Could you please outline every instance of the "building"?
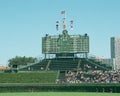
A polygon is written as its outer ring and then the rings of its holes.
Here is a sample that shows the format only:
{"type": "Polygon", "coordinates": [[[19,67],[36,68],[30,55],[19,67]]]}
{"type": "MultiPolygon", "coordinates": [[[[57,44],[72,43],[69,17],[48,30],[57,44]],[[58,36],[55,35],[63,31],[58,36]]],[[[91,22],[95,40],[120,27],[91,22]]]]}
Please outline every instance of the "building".
{"type": "Polygon", "coordinates": [[[114,70],[120,70],[120,37],[111,37],[111,57],[114,61],[114,70]]]}

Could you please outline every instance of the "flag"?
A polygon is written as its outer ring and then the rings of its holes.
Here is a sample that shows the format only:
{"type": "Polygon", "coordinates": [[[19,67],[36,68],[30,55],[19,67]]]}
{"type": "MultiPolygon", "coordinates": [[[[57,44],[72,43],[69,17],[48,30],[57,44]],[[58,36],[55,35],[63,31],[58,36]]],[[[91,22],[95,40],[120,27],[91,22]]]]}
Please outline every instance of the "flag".
{"type": "Polygon", "coordinates": [[[61,11],[61,14],[65,14],[65,11],[61,11]]]}
{"type": "Polygon", "coordinates": [[[58,30],[58,25],[59,27],[58,23],[59,25],[59,21],[56,21],[56,30],[58,30]]]}
{"type": "Polygon", "coordinates": [[[70,23],[73,24],[73,20],[71,20],[70,23]]]}
{"type": "Polygon", "coordinates": [[[73,20],[71,20],[70,23],[71,23],[70,26],[71,30],[73,30],[73,20]]]}

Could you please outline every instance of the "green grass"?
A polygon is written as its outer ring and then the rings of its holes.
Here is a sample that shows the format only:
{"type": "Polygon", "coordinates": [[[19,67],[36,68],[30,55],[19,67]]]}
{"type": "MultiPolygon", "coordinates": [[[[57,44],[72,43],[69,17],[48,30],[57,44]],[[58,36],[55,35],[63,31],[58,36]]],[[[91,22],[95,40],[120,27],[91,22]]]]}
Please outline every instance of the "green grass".
{"type": "Polygon", "coordinates": [[[91,93],[83,92],[85,93],[81,92],[28,92],[30,93],[27,92],[25,93],[0,93],[0,96],[120,96],[120,93],[91,93]]]}
{"type": "Polygon", "coordinates": [[[57,72],[29,72],[27,73],[0,73],[0,83],[55,83],[56,75],[57,77],[57,72]]]}

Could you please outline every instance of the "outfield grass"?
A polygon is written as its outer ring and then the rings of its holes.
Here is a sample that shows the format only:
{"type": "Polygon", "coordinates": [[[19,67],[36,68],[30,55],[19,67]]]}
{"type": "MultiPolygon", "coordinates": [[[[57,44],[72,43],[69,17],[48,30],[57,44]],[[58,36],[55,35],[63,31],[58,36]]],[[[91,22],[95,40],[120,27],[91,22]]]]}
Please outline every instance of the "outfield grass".
{"type": "Polygon", "coordinates": [[[57,76],[57,72],[27,72],[29,73],[25,72],[23,73],[0,73],[0,83],[55,83],[55,80],[57,76]]]}
{"type": "Polygon", "coordinates": [[[30,93],[27,92],[25,93],[0,93],[0,96],[120,96],[120,93],[95,93],[83,92],[85,93],[81,92],[28,92],[30,93]]]}

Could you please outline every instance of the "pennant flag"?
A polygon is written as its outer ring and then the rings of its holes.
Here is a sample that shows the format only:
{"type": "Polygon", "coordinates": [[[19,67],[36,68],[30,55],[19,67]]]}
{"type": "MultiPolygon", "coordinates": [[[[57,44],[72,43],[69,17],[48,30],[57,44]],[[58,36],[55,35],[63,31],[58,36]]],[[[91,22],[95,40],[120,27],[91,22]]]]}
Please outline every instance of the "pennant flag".
{"type": "Polygon", "coordinates": [[[70,23],[71,23],[70,26],[71,30],[73,30],[73,20],[71,20],[70,23]]]}
{"type": "Polygon", "coordinates": [[[57,25],[59,22],[60,21],[56,21],[57,25]]]}
{"type": "Polygon", "coordinates": [[[56,30],[58,30],[59,22],[60,21],[56,21],[56,30]]]}
{"type": "Polygon", "coordinates": [[[65,11],[61,11],[61,14],[65,14],[65,11]]]}
{"type": "Polygon", "coordinates": [[[72,23],[70,24],[73,24],[73,20],[69,21],[72,23]]]}

